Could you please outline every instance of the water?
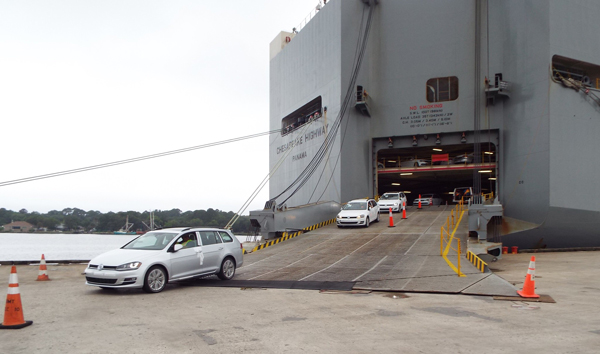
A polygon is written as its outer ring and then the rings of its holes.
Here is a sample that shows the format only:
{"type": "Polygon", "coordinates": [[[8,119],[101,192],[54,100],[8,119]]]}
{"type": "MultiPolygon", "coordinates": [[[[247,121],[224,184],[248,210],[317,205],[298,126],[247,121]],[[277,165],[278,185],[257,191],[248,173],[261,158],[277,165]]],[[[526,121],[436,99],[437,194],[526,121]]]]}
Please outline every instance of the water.
{"type": "MultiPolygon", "coordinates": [[[[87,261],[100,254],[114,249],[119,248],[137,236],[138,235],[109,235],[87,234],[42,234],[20,233],[0,233],[0,261],[39,261],[43,253],[47,262],[68,260],[79,261],[87,261]]],[[[246,242],[246,236],[236,236],[240,242],[246,242]]]]}

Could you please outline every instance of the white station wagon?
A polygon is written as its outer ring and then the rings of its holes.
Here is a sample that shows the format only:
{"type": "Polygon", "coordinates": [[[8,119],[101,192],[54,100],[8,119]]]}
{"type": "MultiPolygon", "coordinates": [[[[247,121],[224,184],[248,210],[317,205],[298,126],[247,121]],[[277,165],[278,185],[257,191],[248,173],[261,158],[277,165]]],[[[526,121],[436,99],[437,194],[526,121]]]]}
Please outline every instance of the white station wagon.
{"type": "Polygon", "coordinates": [[[243,264],[243,249],[241,243],[229,230],[205,228],[172,228],[152,231],[132,240],[121,248],[104,253],[92,259],[85,270],[86,284],[103,288],[143,288],[146,292],[157,293],[163,290],[168,282],[187,279],[215,274],[222,280],[232,279],[235,273],[235,269],[243,264]]]}

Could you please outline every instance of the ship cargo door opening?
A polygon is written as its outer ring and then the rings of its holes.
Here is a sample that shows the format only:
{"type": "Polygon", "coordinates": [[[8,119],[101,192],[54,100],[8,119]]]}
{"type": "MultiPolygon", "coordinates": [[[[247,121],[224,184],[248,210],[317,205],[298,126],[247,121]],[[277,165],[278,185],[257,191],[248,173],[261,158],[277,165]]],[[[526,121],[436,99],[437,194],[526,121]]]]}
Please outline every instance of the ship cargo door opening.
{"type": "Polygon", "coordinates": [[[472,187],[474,170],[478,171],[481,179],[482,193],[489,197],[496,195],[497,183],[497,150],[495,144],[486,142],[481,144],[481,152],[480,161],[474,161],[474,145],[462,143],[455,145],[440,145],[432,147],[386,148],[377,150],[376,157],[376,185],[377,195],[381,195],[387,192],[400,191],[406,194],[409,206],[421,195],[435,194],[441,198],[441,204],[452,204],[454,188],[467,187],[472,187]]]}

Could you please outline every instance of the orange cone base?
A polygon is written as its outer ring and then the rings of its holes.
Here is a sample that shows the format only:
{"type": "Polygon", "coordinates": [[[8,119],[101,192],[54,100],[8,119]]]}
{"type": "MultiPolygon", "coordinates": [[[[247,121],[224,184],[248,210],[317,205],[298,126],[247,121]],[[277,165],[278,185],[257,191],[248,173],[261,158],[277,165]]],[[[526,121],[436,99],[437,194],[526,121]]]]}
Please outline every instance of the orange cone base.
{"type": "Polygon", "coordinates": [[[388,227],[395,227],[393,220],[393,219],[391,216],[390,218],[388,227]]]}
{"type": "Polygon", "coordinates": [[[35,280],[38,281],[50,281],[50,280],[47,274],[42,274],[44,275],[39,275],[37,279],[35,280]]]}
{"type": "Polygon", "coordinates": [[[34,322],[32,321],[25,321],[24,323],[20,324],[10,325],[6,325],[0,324],[0,329],[18,329],[26,327],[32,324],[34,322]]]}
{"type": "Polygon", "coordinates": [[[537,298],[541,297],[539,295],[534,293],[532,294],[526,294],[525,291],[521,290],[518,290],[517,293],[520,296],[526,298],[537,298]]]}

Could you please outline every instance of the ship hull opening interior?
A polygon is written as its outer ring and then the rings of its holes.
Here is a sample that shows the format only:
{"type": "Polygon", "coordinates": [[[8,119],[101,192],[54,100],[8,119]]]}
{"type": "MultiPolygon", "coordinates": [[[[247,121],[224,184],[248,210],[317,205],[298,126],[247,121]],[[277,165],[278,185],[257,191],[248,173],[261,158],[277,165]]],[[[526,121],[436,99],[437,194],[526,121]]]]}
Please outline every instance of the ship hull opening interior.
{"type": "Polygon", "coordinates": [[[388,192],[404,192],[407,198],[407,205],[412,205],[414,200],[420,196],[433,194],[441,198],[441,204],[453,204],[454,188],[473,187],[474,176],[481,179],[481,193],[490,198],[496,197],[498,182],[498,153],[496,144],[489,142],[480,142],[480,148],[479,159],[476,159],[475,143],[457,143],[459,144],[403,147],[394,148],[391,143],[387,148],[382,148],[376,149],[375,158],[375,167],[376,195],[382,195],[388,192]]]}

